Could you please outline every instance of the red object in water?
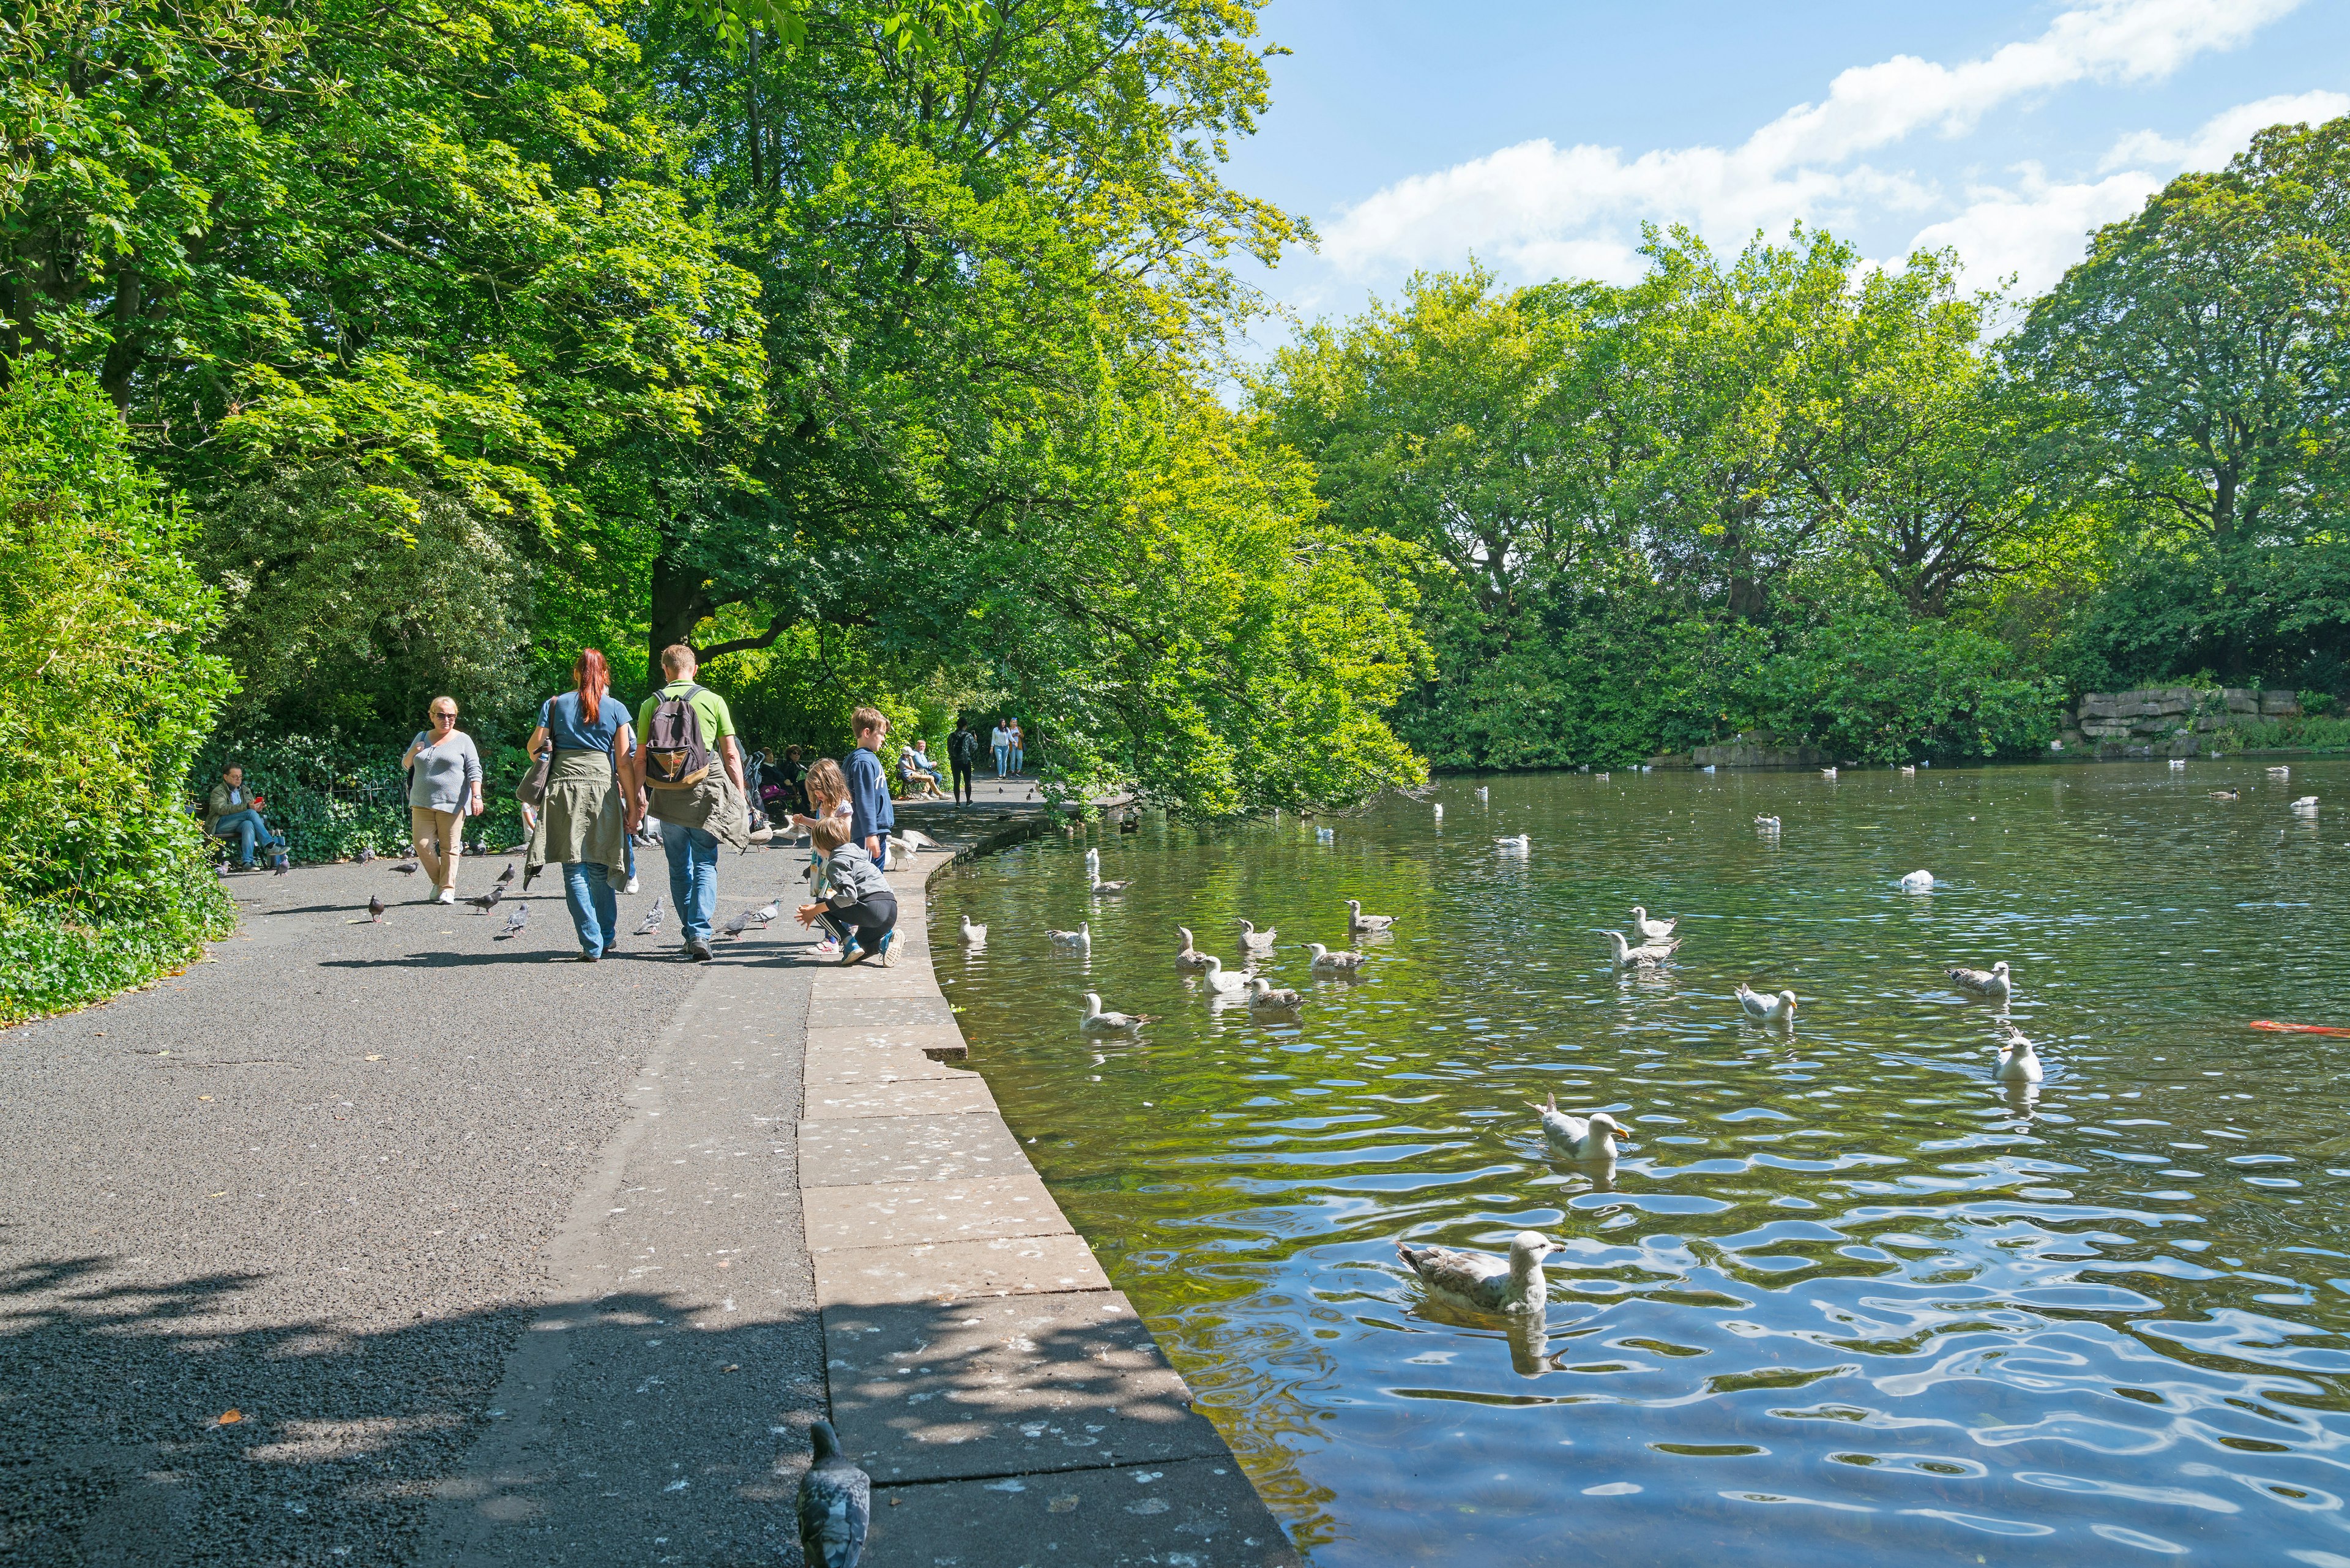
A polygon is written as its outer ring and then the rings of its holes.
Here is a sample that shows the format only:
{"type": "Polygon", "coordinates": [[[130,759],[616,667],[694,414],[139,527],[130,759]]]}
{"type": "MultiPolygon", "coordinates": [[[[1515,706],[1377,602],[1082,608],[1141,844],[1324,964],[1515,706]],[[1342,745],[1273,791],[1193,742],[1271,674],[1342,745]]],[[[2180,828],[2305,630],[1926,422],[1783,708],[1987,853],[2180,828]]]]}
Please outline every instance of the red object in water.
{"type": "Polygon", "coordinates": [[[2251,1021],[2250,1027],[2260,1030],[2274,1032],[2310,1033],[2336,1036],[2350,1036],[2350,1027],[2282,1023],[2272,1021],[2251,1021]]]}

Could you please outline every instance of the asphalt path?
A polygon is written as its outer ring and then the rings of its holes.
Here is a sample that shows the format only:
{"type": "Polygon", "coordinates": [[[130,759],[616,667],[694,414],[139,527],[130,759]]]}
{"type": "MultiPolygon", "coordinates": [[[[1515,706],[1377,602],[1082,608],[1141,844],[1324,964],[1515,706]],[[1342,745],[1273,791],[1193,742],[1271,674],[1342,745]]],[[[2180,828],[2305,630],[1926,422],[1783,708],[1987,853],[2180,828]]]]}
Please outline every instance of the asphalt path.
{"type": "MultiPolygon", "coordinates": [[[[788,919],[697,966],[679,958],[674,918],[602,964],[581,964],[558,888],[541,878],[523,935],[496,941],[505,916],[421,903],[422,889],[382,861],[234,877],[244,926],[186,974],[101,1007],[0,1033],[0,1562],[105,1564],[781,1561],[792,1532],[776,1459],[823,1401],[822,1350],[800,1239],[792,1143],[810,950],[788,919]],[[364,919],[370,892],[392,905],[380,923],[364,919]],[[505,1539],[484,1539],[481,1518],[511,1521],[505,1539]]],[[[800,856],[764,851],[723,863],[721,917],[792,890],[800,856]]],[[[639,896],[620,899],[622,930],[632,930],[667,879],[655,849],[639,896]]],[[[458,891],[480,892],[506,857],[466,861],[458,891]]]]}

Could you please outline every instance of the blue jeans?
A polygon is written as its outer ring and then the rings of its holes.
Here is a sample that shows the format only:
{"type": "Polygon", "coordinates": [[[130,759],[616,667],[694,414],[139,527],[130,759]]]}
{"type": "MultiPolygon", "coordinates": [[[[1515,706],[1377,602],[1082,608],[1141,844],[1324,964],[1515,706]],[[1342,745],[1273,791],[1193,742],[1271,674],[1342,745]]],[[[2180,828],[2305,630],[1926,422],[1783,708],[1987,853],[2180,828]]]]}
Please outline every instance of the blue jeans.
{"type": "Polygon", "coordinates": [[[582,950],[598,955],[617,943],[617,902],[607,868],[603,865],[580,862],[564,862],[563,874],[567,902],[582,950]]]}
{"type": "Polygon", "coordinates": [[[1015,775],[1020,774],[1024,763],[1024,753],[1023,748],[1015,746],[1009,749],[1010,772],[1015,775]]]}
{"type": "Polygon", "coordinates": [[[1004,777],[1007,769],[1007,763],[1010,753],[1008,747],[1003,746],[993,747],[996,767],[996,774],[999,778],[1004,777]]]}
{"type": "Polygon", "coordinates": [[[283,850],[286,842],[282,836],[271,833],[258,812],[249,807],[223,816],[215,824],[213,831],[215,836],[238,839],[240,846],[240,864],[250,867],[254,862],[257,844],[265,844],[274,850],[283,850]]]}
{"type": "Polygon", "coordinates": [[[681,922],[681,934],[683,941],[707,941],[711,936],[715,908],[718,837],[707,831],[662,823],[662,843],[669,861],[671,898],[681,922]]]}

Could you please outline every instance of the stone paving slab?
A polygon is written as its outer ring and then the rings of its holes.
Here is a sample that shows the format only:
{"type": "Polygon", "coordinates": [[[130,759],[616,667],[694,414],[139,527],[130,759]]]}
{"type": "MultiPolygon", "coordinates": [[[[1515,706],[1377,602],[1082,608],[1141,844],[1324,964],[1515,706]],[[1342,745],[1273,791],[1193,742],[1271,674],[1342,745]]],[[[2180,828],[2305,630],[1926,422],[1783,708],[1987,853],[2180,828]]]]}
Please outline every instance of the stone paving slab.
{"type": "Polygon", "coordinates": [[[1180,1563],[1193,1568],[1297,1568],[1304,1562],[1273,1521],[1247,1480],[1229,1457],[1070,1472],[1024,1480],[943,1481],[892,1487],[877,1491],[864,1563],[868,1568],[932,1568],[949,1542],[955,1568],[1025,1568],[1040,1563],[1094,1568],[1138,1568],[1180,1563]]]}
{"type": "Polygon", "coordinates": [[[1012,1476],[1230,1455],[1221,1433],[1191,1408],[1189,1390],[1170,1369],[1121,1293],[1099,1291],[936,1304],[827,1308],[823,1314],[834,1420],[847,1451],[881,1485],[902,1480],[1012,1476]]]}
{"type": "Polygon", "coordinates": [[[920,1183],[894,1182],[862,1186],[805,1189],[802,1197],[806,1240],[810,1251],[972,1241],[993,1237],[1070,1233],[1073,1229],[1033,1168],[1014,1174],[954,1182],[920,1183]]]}
{"type": "Polygon", "coordinates": [[[1021,1146],[999,1116],[990,1112],[801,1121],[799,1127],[800,1179],[803,1189],[911,1181],[939,1182],[1030,1169],[1021,1146]]]}
{"type": "Polygon", "coordinates": [[[952,1077],[889,1078],[859,1083],[815,1082],[808,1085],[803,1114],[807,1120],[861,1118],[994,1112],[996,1106],[983,1080],[965,1073],[952,1077]]]}
{"type": "Polygon", "coordinates": [[[872,1306],[1066,1292],[1106,1292],[1111,1285],[1082,1236],[1068,1233],[938,1244],[834,1250],[815,1254],[816,1295],[820,1306],[872,1306]]]}
{"type": "Polygon", "coordinates": [[[912,1049],[889,1048],[884,1049],[811,1051],[804,1068],[806,1085],[812,1088],[828,1085],[874,1084],[907,1080],[949,1079],[968,1075],[952,1064],[912,1049]]]}
{"type": "Polygon", "coordinates": [[[926,1053],[940,1060],[962,1060],[969,1051],[958,1027],[950,1022],[942,1023],[890,1024],[878,1023],[810,1029],[806,1043],[809,1056],[843,1050],[879,1048],[908,1048],[926,1053]]]}
{"type": "Polygon", "coordinates": [[[954,1016],[941,995],[899,997],[841,996],[837,994],[811,1001],[809,1024],[811,1031],[847,1027],[914,1026],[954,1027],[954,1016]]]}

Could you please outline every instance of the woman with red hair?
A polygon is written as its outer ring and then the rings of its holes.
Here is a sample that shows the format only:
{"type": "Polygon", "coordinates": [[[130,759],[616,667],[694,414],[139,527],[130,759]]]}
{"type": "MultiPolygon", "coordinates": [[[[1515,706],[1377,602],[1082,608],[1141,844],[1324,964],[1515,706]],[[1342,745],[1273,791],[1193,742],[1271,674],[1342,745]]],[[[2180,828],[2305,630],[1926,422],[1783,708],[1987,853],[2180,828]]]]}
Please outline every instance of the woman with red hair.
{"type": "Polygon", "coordinates": [[[546,700],[526,749],[535,758],[548,745],[554,752],[546,794],[537,808],[526,853],[524,888],[545,864],[561,862],[568,908],[581,945],[582,961],[596,962],[618,948],[616,890],[628,881],[627,803],[636,796],[634,734],[626,705],[610,695],[608,662],[599,649],[583,649],[574,665],[575,689],[546,700]]]}

